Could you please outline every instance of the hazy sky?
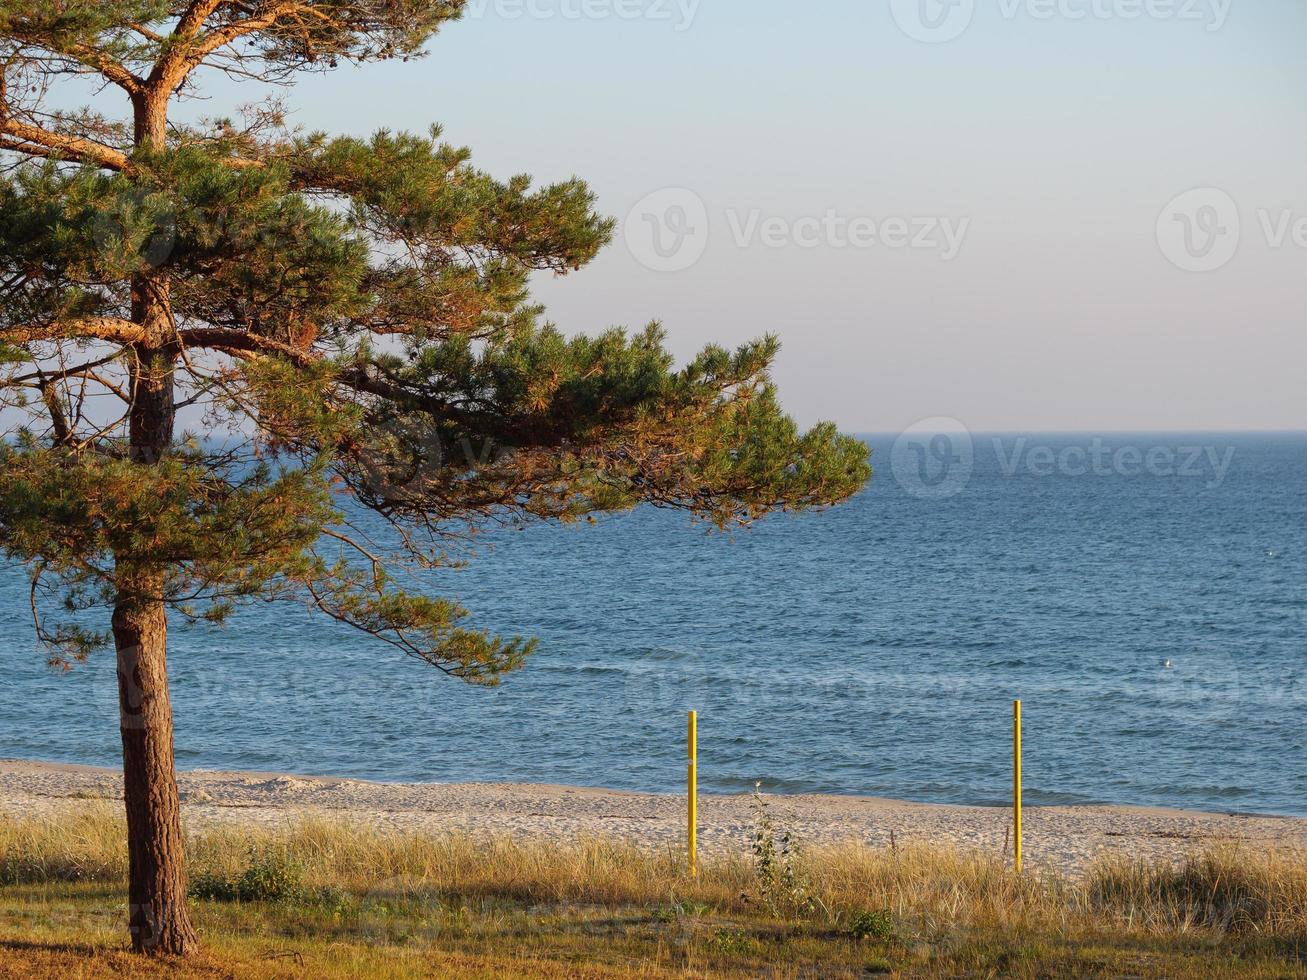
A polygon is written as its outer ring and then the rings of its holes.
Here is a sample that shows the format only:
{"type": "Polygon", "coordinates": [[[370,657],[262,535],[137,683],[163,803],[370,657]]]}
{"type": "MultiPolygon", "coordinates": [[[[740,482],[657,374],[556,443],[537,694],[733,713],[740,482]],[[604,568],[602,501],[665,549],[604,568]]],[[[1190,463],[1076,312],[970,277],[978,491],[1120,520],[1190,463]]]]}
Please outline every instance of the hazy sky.
{"type": "MultiPolygon", "coordinates": [[[[896,431],[924,418],[951,415],[975,430],[1307,428],[1307,341],[1302,312],[1307,252],[1307,5],[1300,0],[752,0],[475,0],[467,17],[438,36],[426,61],[348,69],[302,82],[290,95],[298,124],[354,133],[444,123],[448,140],[473,147],[477,164],[500,176],[527,171],[546,181],[580,174],[596,189],[603,211],[633,224],[589,269],[562,280],[541,278],[537,293],[568,332],[662,319],[681,357],[712,339],[732,344],[771,330],[785,341],[777,373],[786,405],[805,423],[830,417],[852,431],[896,431]]],[[[257,87],[224,88],[205,111],[257,96],[257,87]]]]}

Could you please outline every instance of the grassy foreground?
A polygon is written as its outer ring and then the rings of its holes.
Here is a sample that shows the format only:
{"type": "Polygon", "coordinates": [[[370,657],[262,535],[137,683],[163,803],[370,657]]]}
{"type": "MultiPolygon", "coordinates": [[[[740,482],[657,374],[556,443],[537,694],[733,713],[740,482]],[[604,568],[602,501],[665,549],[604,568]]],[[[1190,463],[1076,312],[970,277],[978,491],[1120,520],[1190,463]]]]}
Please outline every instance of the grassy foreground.
{"type": "Polygon", "coordinates": [[[594,840],[559,846],[453,836],[435,838],[389,835],[342,825],[307,822],[280,833],[210,829],[189,839],[194,914],[205,944],[204,957],[192,964],[141,962],[125,952],[125,831],[113,810],[92,808],[55,824],[0,819],[0,977],[184,976],[189,977],[551,977],[778,976],[990,976],[1307,977],[1307,860],[1226,851],[1197,856],[1182,869],[1103,864],[1081,883],[1009,872],[997,860],[951,852],[846,848],[801,854],[764,818],[754,856],[709,863],[696,881],[685,876],[680,856],[594,840]]]}

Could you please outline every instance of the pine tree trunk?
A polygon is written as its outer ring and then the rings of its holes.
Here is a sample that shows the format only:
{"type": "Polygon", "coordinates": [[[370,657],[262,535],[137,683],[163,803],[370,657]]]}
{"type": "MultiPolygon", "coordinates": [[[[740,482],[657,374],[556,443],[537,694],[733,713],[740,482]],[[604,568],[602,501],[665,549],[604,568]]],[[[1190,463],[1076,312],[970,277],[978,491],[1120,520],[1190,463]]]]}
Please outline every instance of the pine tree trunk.
{"type": "MultiPolygon", "coordinates": [[[[113,624],[117,653],[129,859],[129,921],[133,951],[154,954],[187,955],[198,950],[198,939],[188,917],[186,880],[179,795],[175,776],[173,730],[166,664],[167,616],[161,603],[145,598],[121,597],[114,613],[113,624]]],[[[145,591],[154,583],[137,580],[131,587],[145,591]]]]}
{"type": "MultiPolygon", "coordinates": [[[[133,951],[187,956],[199,947],[186,907],[187,890],[179,797],[175,773],[173,727],[167,672],[167,621],[162,570],[141,564],[130,555],[118,555],[117,603],[112,620],[117,656],[124,769],[124,794],[128,827],[130,923],[133,951]]],[[[174,419],[173,376],[174,355],[170,349],[136,348],[132,377],[134,397],[130,415],[130,448],[132,461],[144,466],[157,465],[172,441],[174,419]]],[[[139,322],[150,324],[167,313],[166,284],[145,275],[132,284],[139,322]]]]}
{"type": "MultiPolygon", "coordinates": [[[[138,556],[123,554],[117,556],[117,599],[113,620],[118,670],[125,803],[128,829],[130,931],[134,952],[182,956],[195,953],[200,945],[187,911],[187,887],[179,794],[176,782],[172,717],[167,670],[167,616],[164,601],[165,571],[138,560],[138,556]]],[[[171,446],[175,421],[174,376],[177,353],[167,276],[145,267],[132,280],[132,320],[145,328],[146,340],[132,349],[132,402],[129,413],[130,458],[140,466],[156,466],[171,446]]],[[[136,102],[136,133],[138,144],[164,145],[167,95],[159,92],[136,102]]]]}

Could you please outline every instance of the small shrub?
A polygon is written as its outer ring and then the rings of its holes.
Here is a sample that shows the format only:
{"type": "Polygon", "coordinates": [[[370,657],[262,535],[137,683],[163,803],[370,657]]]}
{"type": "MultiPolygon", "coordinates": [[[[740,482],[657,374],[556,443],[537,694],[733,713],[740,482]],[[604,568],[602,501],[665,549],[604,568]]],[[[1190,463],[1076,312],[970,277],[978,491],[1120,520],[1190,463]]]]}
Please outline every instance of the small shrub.
{"type": "Polygon", "coordinates": [[[306,903],[323,910],[335,916],[344,916],[357,913],[359,903],[343,889],[334,885],[324,885],[303,896],[306,903]]]}
{"type": "Polygon", "coordinates": [[[302,893],[302,873],[299,867],[278,854],[260,855],[256,852],[251,854],[251,863],[241,877],[239,884],[239,893],[242,901],[283,901],[298,898],[302,893]]]}
{"type": "Polygon", "coordinates": [[[745,956],[757,954],[760,949],[760,945],[756,939],[742,932],[720,929],[713,935],[711,942],[717,951],[726,955],[739,956],[745,956]]]}
{"type": "Polygon", "coordinates": [[[886,941],[892,938],[894,928],[892,914],[887,910],[865,910],[858,913],[852,918],[848,927],[848,932],[851,937],[860,941],[874,940],[879,941],[886,941]]]}
{"type": "Polygon", "coordinates": [[[205,872],[193,876],[190,883],[189,892],[192,898],[205,901],[228,902],[237,901],[239,896],[236,881],[214,874],[205,872]]]}
{"type": "Polygon", "coordinates": [[[810,915],[820,904],[812,893],[806,877],[800,869],[801,851],[797,838],[789,829],[777,823],[757,783],[754,794],[754,826],[751,836],[751,847],[755,861],[755,879],[763,902],[774,915],[780,917],[792,914],[810,915]]]}
{"type": "Polygon", "coordinates": [[[275,853],[262,853],[256,848],[251,848],[247,867],[238,877],[228,878],[210,873],[202,873],[193,880],[190,891],[194,898],[211,901],[278,902],[296,900],[304,895],[301,869],[282,855],[275,853]]]}

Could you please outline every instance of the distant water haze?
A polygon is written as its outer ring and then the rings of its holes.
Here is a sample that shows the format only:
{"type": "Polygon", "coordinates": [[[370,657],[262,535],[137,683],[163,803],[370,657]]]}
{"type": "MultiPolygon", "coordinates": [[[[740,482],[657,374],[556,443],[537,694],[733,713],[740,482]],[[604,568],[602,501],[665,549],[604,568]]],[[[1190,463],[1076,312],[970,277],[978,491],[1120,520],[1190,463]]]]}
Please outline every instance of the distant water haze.
{"type": "MultiPolygon", "coordinates": [[[[752,531],[712,537],[675,514],[642,510],[579,529],[544,527],[490,536],[494,549],[466,570],[430,577],[432,593],[458,597],[474,611],[477,623],[541,636],[539,653],[498,690],[470,689],[359,635],[290,606],[245,609],[226,629],[176,629],[171,651],[179,765],[424,781],[509,779],[677,792],[684,776],[684,711],[700,711],[700,783],[705,791],[820,791],[956,803],[1002,803],[1009,793],[1010,702],[1024,700],[1026,796],[1031,803],[1113,802],[1307,815],[1307,747],[1302,734],[1307,613],[1307,435],[945,435],[872,436],[878,475],[871,489],[847,506],[814,516],[769,518],[752,531]]],[[[0,717],[0,756],[115,765],[119,753],[112,658],[108,653],[66,676],[49,672],[28,633],[25,574],[12,567],[0,572],[0,627],[10,639],[8,699],[0,717]]]]}

